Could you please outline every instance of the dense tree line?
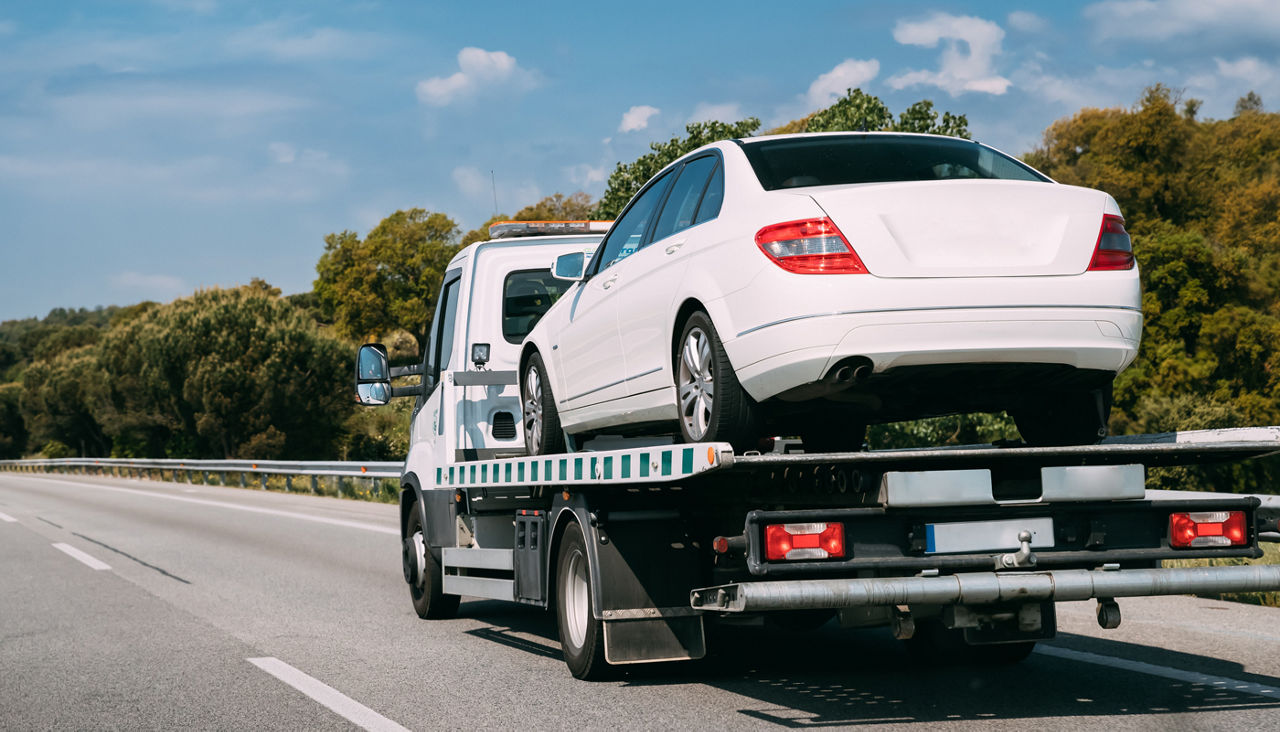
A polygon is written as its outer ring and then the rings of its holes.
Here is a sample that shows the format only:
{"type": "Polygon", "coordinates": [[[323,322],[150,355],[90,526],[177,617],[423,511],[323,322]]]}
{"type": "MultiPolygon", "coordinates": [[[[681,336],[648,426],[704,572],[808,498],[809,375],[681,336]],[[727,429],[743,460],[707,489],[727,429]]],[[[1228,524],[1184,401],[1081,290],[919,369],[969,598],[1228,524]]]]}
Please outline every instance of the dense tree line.
{"type": "MultiPolygon", "coordinates": [[[[375,337],[391,344],[393,359],[404,362],[418,359],[447,261],[464,245],[487,238],[487,224],[500,220],[612,218],[653,174],[682,154],[714,140],[757,134],[759,119],[688,124],[684,135],[653,143],[640,159],[617,165],[599,202],[582,193],[554,195],[464,233],[447,214],[416,209],[394,212],[364,237],[348,230],[326,236],[313,291],[285,297],[260,280],[242,288],[204,290],[169,304],[54,311],[45,318],[0,323],[0,458],[31,454],[208,457],[398,459],[407,451],[407,399],[382,410],[356,410],[351,402],[349,375],[354,344],[375,337]]],[[[1139,432],[1280,423],[1280,115],[1266,113],[1256,93],[1242,98],[1228,120],[1199,120],[1199,105],[1157,85],[1129,109],[1087,109],[1053,124],[1025,160],[1060,182],[1106,190],[1120,202],[1141,268],[1146,322],[1139,360],[1117,380],[1112,432],[1139,432]]],[[[921,100],[895,117],[880,99],[853,89],[831,106],[768,132],[887,130],[969,136],[966,119],[921,100]]],[[[875,448],[1016,438],[1007,415],[955,416],[872,427],[869,438],[875,448]]],[[[1157,473],[1157,481],[1261,492],[1271,489],[1280,473],[1273,462],[1157,473]]]]}

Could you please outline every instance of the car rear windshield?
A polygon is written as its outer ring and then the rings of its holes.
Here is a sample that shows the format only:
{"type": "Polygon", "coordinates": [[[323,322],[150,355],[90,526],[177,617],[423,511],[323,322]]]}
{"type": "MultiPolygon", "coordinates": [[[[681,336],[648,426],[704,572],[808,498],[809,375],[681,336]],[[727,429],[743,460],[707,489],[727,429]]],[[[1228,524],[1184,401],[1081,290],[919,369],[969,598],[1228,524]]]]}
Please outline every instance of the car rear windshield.
{"type": "Polygon", "coordinates": [[[555,279],[547,269],[515,271],[506,277],[503,290],[502,330],[505,339],[512,344],[520,343],[552,305],[570,286],[571,282],[555,279]]]}
{"type": "Polygon", "coordinates": [[[975,142],[955,138],[873,135],[866,134],[782,139],[744,142],[743,149],[763,187],[768,190],[843,184],[961,179],[1000,179],[1045,182],[1050,180],[1017,160],[975,142]]]}

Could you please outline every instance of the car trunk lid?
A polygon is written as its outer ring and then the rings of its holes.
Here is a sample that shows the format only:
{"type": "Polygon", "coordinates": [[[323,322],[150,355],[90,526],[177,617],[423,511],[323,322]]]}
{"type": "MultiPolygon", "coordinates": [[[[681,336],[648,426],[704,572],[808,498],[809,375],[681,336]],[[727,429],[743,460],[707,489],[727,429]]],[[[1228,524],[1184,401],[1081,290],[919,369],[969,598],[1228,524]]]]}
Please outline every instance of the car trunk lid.
{"type": "Polygon", "coordinates": [[[872,274],[881,277],[975,277],[1065,275],[1084,273],[1095,248],[1108,196],[1100,191],[1049,183],[994,180],[949,180],[936,181],[835,186],[806,190],[842,232],[872,274]]]}

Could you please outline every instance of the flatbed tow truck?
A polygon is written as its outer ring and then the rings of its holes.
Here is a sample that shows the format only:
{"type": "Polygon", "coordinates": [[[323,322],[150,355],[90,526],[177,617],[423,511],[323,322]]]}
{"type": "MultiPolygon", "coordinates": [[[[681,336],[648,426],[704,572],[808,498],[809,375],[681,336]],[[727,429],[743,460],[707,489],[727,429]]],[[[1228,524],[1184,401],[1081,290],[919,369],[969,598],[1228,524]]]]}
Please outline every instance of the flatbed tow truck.
{"type": "Polygon", "coordinates": [[[415,609],[422,618],[451,618],[462,596],[505,600],[554,610],[566,663],[576,678],[601,679],[623,664],[697,659],[707,654],[706,624],[753,615],[795,627],[837,620],[845,627],[887,626],[919,651],[948,660],[1009,664],[1025,658],[1037,641],[1054,637],[1056,602],[1096,600],[1099,625],[1114,629],[1121,621],[1118,597],[1280,590],[1280,566],[1250,565],[1164,569],[1162,559],[1261,557],[1260,541],[1280,541],[1280,500],[1225,494],[1172,495],[1145,489],[1147,468],[1244,460],[1280,453],[1280,426],[1113,437],[1097,445],[1060,447],[980,446],[831,453],[735,453],[727,443],[688,444],[600,437],[564,455],[525,456],[518,435],[520,403],[516,382],[520,330],[549,306],[555,292],[519,293],[560,254],[593,246],[598,237],[557,235],[589,228],[539,226],[533,239],[499,238],[463,249],[450,265],[423,363],[392,370],[380,345],[364,345],[357,360],[356,387],[361,402],[379,405],[394,396],[414,396],[416,402],[400,500],[404,574],[415,609]],[[421,384],[391,387],[391,378],[417,375],[421,384]]]}

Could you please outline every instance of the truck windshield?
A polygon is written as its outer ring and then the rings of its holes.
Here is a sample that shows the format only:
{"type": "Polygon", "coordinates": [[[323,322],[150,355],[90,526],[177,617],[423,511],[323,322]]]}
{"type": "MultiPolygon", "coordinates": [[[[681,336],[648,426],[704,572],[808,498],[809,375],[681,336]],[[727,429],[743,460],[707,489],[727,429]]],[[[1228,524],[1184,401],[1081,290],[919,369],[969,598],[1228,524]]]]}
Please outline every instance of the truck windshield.
{"type": "Polygon", "coordinates": [[[1000,179],[1045,182],[1050,180],[1026,165],[989,147],[964,139],[920,136],[851,134],[815,137],[774,139],[756,142],[744,141],[742,147],[762,186],[767,190],[843,184],[961,179],[1000,179]]]}
{"type": "Polygon", "coordinates": [[[547,269],[515,271],[506,277],[503,290],[502,331],[505,339],[510,343],[519,344],[551,306],[572,283],[554,278],[547,269]]]}

